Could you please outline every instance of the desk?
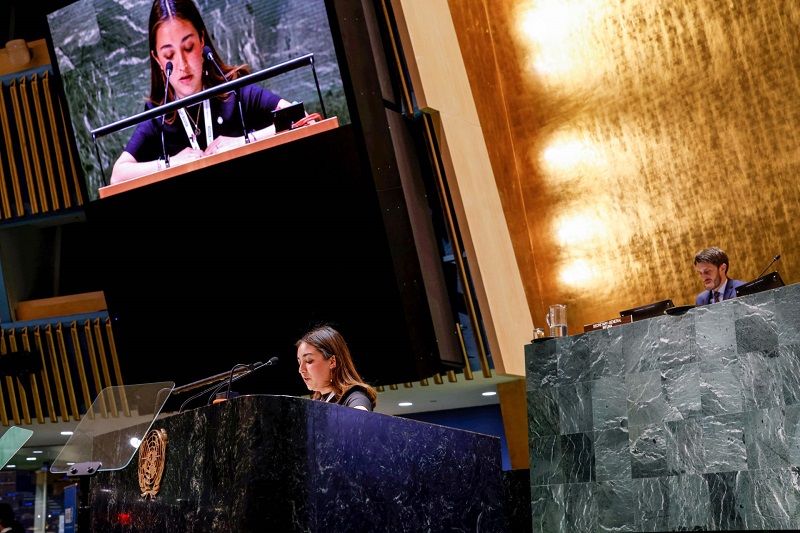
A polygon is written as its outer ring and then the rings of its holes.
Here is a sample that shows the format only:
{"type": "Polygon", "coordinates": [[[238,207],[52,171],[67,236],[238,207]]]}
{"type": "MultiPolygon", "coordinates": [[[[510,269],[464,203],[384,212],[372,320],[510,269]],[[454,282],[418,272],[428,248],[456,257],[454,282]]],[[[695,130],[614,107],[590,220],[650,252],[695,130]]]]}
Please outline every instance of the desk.
{"type": "Polygon", "coordinates": [[[246,155],[257,152],[337,128],[339,124],[336,116],[300,128],[286,131],[264,139],[258,140],[237,148],[216,154],[181,165],[169,168],[119,183],[99,188],[99,198],[106,198],[114,195],[201,169],[213,166],[246,155]]]}
{"type": "Polygon", "coordinates": [[[800,283],[764,292],[695,308],[680,316],[664,316],[525,346],[534,532],[613,531],[753,531],[800,528],[800,492],[797,488],[800,448],[800,283]]]}

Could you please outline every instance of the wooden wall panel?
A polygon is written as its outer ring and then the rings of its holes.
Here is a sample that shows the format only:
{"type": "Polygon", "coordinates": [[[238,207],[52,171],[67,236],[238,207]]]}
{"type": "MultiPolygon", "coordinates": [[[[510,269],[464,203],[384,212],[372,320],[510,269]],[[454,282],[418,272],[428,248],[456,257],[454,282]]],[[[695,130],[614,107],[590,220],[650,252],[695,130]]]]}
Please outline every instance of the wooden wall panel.
{"type": "Polygon", "coordinates": [[[619,310],[671,297],[676,305],[691,304],[702,288],[691,263],[697,249],[716,244],[730,253],[732,277],[747,280],[755,278],[777,252],[783,255],[777,266],[787,284],[798,281],[799,230],[796,225],[800,190],[795,184],[800,166],[797,131],[800,64],[798,57],[800,6],[789,1],[736,3],[708,0],[614,2],[605,0],[564,1],[474,0],[448,2],[520,271],[535,325],[542,326],[548,303],[567,303],[571,333],[582,331],[582,325],[618,316],[619,310]]]}

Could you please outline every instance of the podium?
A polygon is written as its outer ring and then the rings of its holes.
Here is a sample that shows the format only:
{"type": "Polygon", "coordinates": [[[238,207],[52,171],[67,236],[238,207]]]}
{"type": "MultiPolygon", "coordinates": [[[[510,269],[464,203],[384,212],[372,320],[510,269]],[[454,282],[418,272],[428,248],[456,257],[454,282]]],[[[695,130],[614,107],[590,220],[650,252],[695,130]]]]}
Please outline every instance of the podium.
{"type": "Polygon", "coordinates": [[[151,431],[165,431],[167,443],[159,491],[143,498],[136,458],[124,469],[100,472],[92,479],[90,499],[92,531],[150,533],[165,531],[259,533],[270,531],[354,532],[395,531],[507,531],[504,515],[500,447],[498,438],[406,419],[290,396],[246,395],[225,402],[155,419],[151,431]]]}
{"type": "Polygon", "coordinates": [[[611,328],[530,344],[525,347],[530,447],[530,473],[533,532],[538,533],[594,531],[662,532],[667,531],[755,531],[800,529],[800,493],[797,482],[800,453],[800,283],[696,308],[682,314],[661,316],[611,328]]]}

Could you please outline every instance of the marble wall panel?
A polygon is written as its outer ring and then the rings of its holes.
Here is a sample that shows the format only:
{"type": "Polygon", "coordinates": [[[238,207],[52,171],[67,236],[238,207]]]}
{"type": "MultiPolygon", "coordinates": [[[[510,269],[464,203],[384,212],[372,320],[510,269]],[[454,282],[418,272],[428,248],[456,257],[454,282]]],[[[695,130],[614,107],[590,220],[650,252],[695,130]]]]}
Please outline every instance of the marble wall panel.
{"type": "Polygon", "coordinates": [[[539,432],[531,441],[531,489],[538,506],[533,516],[534,532],[603,531],[775,530],[800,528],[800,344],[793,332],[800,330],[800,292],[795,285],[691,310],[680,316],[664,316],[571,337],[546,340],[527,346],[528,368],[547,369],[548,380],[541,371],[528,384],[529,426],[539,432]],[[603,361],[603,372],[585,371],[588,361],[603,361]],[[605,371],[616,365],[625,370],[618,376],[605,371]],[[576,502],[582,503],[584,516],[576,516],[576,502]],[[577,360],[568,361],[574,348],[577,360]]]}
{"type": "Polygon", "coordinates": [[[631,479],[631,465],[629,447],[630,446],[628,433],[627,429],[617,429],[599,430],[594,432],[595,440],[594,444],[595,458],[595,475],[597,481],[624,480],[631,479]]]}
{"type": "Polygon", "coordinates": [[[626,386],[624,377],[613,377],[594,381],[592,390],[593,396],[593,429],[598,430],[620,428],[626,428],[628,424],[628,411],[626,386]]]}

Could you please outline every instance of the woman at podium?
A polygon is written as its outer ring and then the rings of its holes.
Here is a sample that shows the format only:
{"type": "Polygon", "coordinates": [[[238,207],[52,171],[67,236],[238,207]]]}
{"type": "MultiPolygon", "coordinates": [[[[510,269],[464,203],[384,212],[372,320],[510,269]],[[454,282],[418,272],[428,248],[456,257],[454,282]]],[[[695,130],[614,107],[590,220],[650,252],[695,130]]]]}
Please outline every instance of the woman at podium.
{"type": "Polygon", "coordinates": [[[340,333],[330,326],[324,325],[315,328],[304,335],[296,342],[299,371],[307,387],[312,393],[312,399],[333,403],[370,411],[375,408],[377,401],[377,394],[374,388],[364,383],[355,368],[348,346],[340,333]]]}
{"type": "MultiPolygon", "coordinates": [[[[250,139],[260,139],[274,134],[272,111],[292,104],[256,84],[251,84],[240,89],[138,124],[124,151],[115,163],[110,180],[111,184],[117,183],[174,166],[245,144],[245,130],[250,139]]],[[[149,40],[151,81],[150,94],[145,106],[146,110],[196,93],[247,74],[249,70],[245,65],[231,66],[220,59],[202,18],[193,0],[154,0],[149,19],[149,40]]]]}

